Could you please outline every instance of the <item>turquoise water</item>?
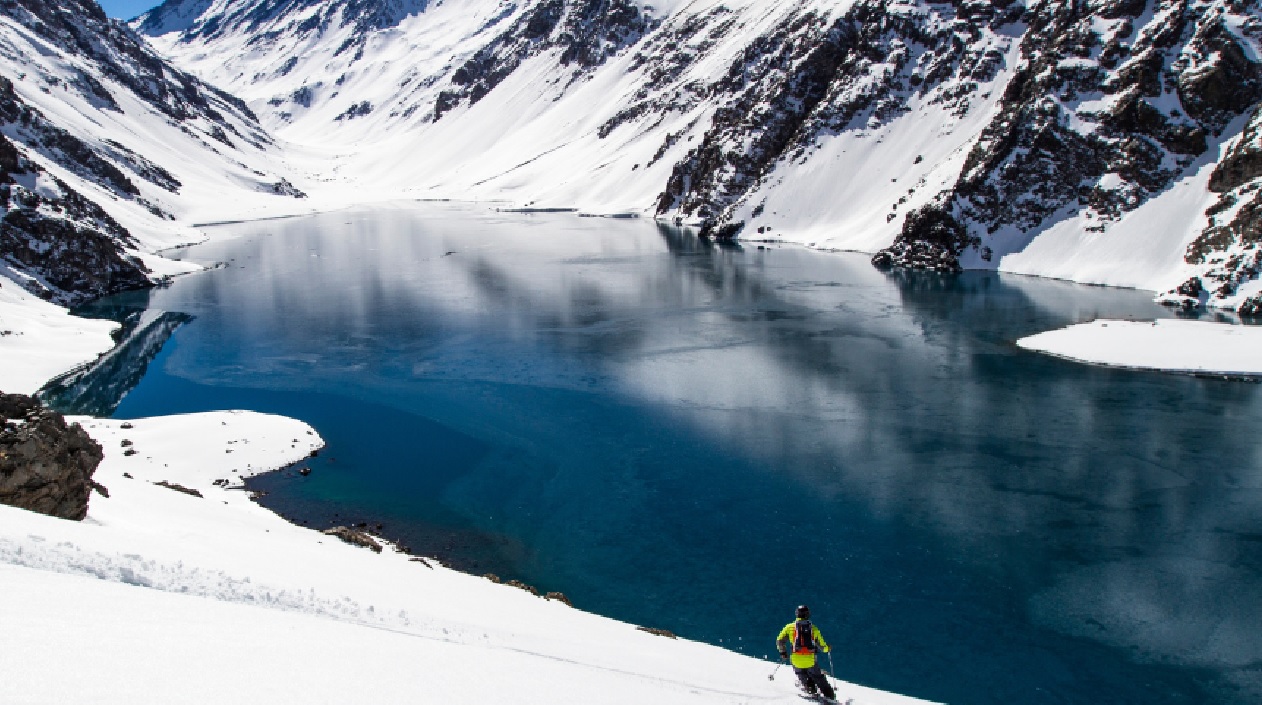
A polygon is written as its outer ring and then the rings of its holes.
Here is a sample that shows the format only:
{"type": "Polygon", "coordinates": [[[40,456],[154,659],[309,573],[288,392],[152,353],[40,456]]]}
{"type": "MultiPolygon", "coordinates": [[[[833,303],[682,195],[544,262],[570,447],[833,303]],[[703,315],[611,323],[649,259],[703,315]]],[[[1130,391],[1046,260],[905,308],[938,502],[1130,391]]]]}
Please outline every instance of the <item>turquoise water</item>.
{"type": "Polygon", "coordinates": [[[253,408],[312,422],[329,443],[307,477],[281,472],[254,481],[269,506],[310,525],[381,521],[387,534],[458,566],[565,592],[579,607],[764,657],[797,603],[808,603],[834,651],[838,676],[868,685],[951,703],[1256,703],[1262,698],[1262,460],[1255,438],[1262,402],[1255,384],[1091,368],[1022,351],[1013,344],[1020,336],[1098,317],[1150,319],[1170,316],[1144,293],[985,273],[954,276],[877,272],[862,255],[749,245],[721,248],[651,222],[582,218],[569,214],[499,214],[467,205],[430,205],[214,228],[225,240],[184,250],[180,256],[228,265],[157,291],[99,302],[95,313],[117,317],[146,306],[170,314],[131,337],[125,364],[106,365],[62,391],[62,404],[130,417],[219,408],[253,408]]]}

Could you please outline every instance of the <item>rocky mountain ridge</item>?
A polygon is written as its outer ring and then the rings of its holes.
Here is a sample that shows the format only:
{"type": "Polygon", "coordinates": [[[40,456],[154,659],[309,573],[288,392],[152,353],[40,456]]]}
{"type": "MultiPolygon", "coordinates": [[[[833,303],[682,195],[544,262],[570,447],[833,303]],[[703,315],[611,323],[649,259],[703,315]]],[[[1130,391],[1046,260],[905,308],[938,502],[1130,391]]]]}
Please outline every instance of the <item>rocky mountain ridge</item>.
{"type": "MultiPolygon", "coordinates": [[[[290,141],[346,146],[336,167],[347,183],[404,193],[504,195],[521,205],[635,212],[699,228],[704,236],[798,241],[816,247],[874,251],[876,265],[950,270],[979,267],[1168,291],[1162,300],[1184,307],[1208,305],[1254,314],[1262,291],[1255,251],[1257,126],[1250,119],[1262,97],[1262,13],[1252,0],[927,2],[916,0],[757,2],[664,2],[660,8],[626,0],[333,2],[227,3],[222,0],[170,0],[135,22],[175,62],[245,99],[263,122],[290,141]],[[392,159],[409,151],[426,157],[410,163],[392,159]]],[[[178,189],[178,181],[117,151],[70,165],[125,198],[131,182],[178,189]]],[[[265,134],[239,130],[211,135],[231,143],[265,141],[265,134]]],[[[208,100],[241,106],[208,88],[208,100]]],[[[166,101],[172,112],[197,101],[166,101]]]]}
{"type": "Polygon", "coordinates": [[[68,306],[122,290],[149,286],[157,277],[140,255],[150,247],[132,228],[158,233],[171,228],[186,183],[176,172],[200,151],[230,165],[237,154],[266,152],[273,144],[243,102],[169,65],[132,29],[108,18],[92,0],[6,0],[0,4],[0,55],[5,58],[0,84],[0,273],[41,297],[68,306]],[[179,137],[159,137],[158,125],[179,137]]]}
{"type": "Polygon", "coordinates": [[[174,60],[242,95],[281,133],[361,145],[410,146],[433,157],[429,170],[399,171],[419,189],[513,193],[522,205],[626,204],[643,214],[697,227],[707,236],[794,240],[820,247],[868,250],[880,266],[1000,269],[1170,290],[1190,276],[1203,281],[1196,297],[1170,293],[1170,303],[1252,310],[1244,302],[1259,293],[1248,261],[1226,251],[1248,231],[1253,211],[1240,203],[1182,210],[1150,243],[1166,252],[1161,272],[1076,275],[1072,266],[1054,266],[1040,248],[1089,259],[1099,252],[1150,246],[1144,233],[1178,188],[1193,187],[1233,139],[1262,96],[1262,11],[1249,0],[958,1],[858,0],[849,3],[667,2],[657,7],[627,0],[533,0],[517,3],[464,0],[413,4],[389,14],[389,22],[351,2],[244,3],[170,0],[137,22],[174,60]],[[215,51],[253,51],[223,67],[206,63],[215,51]],[[567,185],[575,174],[586,174],[586,189],[567,185]],[[506,134],[479,142],[472,133],[506,134]]]}

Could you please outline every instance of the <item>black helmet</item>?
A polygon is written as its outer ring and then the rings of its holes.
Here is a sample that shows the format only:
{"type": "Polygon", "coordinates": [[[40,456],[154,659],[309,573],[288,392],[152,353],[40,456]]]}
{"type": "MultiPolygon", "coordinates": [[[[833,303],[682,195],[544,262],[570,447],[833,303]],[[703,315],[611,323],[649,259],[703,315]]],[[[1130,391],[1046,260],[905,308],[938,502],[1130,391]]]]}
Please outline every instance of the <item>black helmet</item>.
{"type": "Polygon", "coordinates": [[[799,619],[809,619],[810,615],[810,610],[808,606],[804,605],[800,605],[796,610],[796,617],[799,619]]]}

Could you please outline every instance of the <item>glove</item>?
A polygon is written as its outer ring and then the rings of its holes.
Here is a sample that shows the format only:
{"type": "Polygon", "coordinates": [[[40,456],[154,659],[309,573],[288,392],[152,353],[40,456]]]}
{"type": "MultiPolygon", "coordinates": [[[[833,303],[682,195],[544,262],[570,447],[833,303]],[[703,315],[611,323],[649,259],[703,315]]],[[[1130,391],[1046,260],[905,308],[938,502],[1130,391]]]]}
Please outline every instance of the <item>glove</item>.
{"type": "Polygon", "coordinates": [[[785,652],[779,652],[779,657],[780,655],[781,660],[787,661],[788,657],[787,653],[785,652]]]}

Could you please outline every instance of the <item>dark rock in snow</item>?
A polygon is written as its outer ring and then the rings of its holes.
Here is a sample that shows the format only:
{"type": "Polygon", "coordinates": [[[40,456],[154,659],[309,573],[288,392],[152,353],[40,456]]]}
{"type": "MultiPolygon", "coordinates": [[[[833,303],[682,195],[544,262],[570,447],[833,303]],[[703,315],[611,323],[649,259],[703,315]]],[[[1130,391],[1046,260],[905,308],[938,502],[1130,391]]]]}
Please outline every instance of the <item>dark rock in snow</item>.
{"type": "Polygon", "coordinates": [[[108,492],[93,481],[92,476],[104,454],[100,446],[77,424],[67,425],[63,416],[44,408],[32,397],[0,394],[0,493],[0,503],[67,519],[80,520],[87,515],[90,492],[95,488],[108,497],[108,492]]]}
{"type": "Polygon", "coordinates": [[[653,635],[666,637],[672,639],[677,639],[677,636],[673,632],[664,629],[640,626],[637,626],[636,629],[653,635]]]}
{"type": "Polygon", "coordinates": [[[322,531],[323,534],[334,536],[349,544],[370,549],[377,553],[381,553],[383,549],[380,543],[366,533],[346,526],[338,526],[322,531]]]}
{"type": "Polygon", "coordinates": [[[931,204],[907,214],[902,232],[893,245],[878,252],[872,259],[873,265],[879,268],[900,267],[941,271],[959,271],[958,253],[976,244],[977,238],[969,235],[967,230],[950,212],[940,205],[931,204]]]}
{"type": "Polygon", "coordinates": [[[558,592],[549,592],[544,595],[545,599],[558,601],[568,606],[573,607],[573,605],[569,598],[564,593],[558,592]]]}
{"type": "Polygon", "coordinates": [[[160,481],[153,484],[163,487],[199,498],[203,498],[202,494],[199,490],[186,487],[178,484],[165,481],[160,481]]]}
{"type": "Polygon", "coordinates": [[[551,49],[561,49],[559,61],[562,66],[575,66],[575,78],[605,62],[609,56],[635,43],[654,26],[653,20],[644,13],[640,5],[629,0],[545,0],[521,15],[512,25],[471,57],[451,74],[451,87],[438,95],[433,111],[435,121],[462,103],[476,103],[518,69],[525,60],[551,49]]]}
{"type": "Polygon", "coordinates": [[[514,587],[528,592],[533,595],[538,596],[539,592],[535,587],[515,579],[511,579],[503,584],[514,587]]]}

